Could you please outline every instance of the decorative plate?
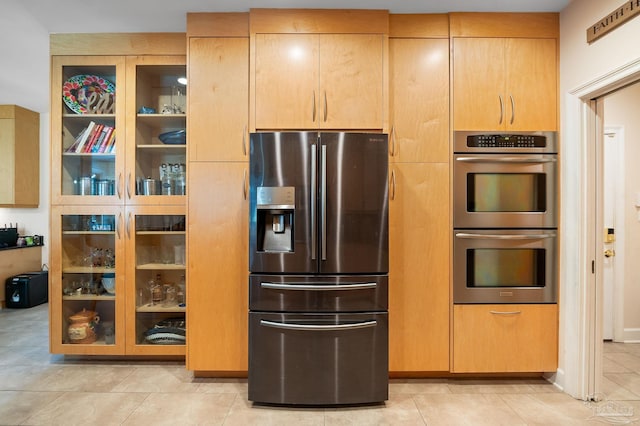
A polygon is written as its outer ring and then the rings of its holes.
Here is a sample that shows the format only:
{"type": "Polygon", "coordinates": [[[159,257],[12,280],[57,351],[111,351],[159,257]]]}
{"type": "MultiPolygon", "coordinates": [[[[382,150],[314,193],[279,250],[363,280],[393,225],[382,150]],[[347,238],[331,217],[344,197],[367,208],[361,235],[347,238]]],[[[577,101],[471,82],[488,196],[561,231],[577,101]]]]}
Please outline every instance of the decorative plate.
{"type": "Polygon", "coordinates": [[[111,82],[101,77],[94,75],[77,75],[68,79],[62,86],[64,103],[76,114],[107,114],[114,113],[115,99],[115,85],[111,82]]]}

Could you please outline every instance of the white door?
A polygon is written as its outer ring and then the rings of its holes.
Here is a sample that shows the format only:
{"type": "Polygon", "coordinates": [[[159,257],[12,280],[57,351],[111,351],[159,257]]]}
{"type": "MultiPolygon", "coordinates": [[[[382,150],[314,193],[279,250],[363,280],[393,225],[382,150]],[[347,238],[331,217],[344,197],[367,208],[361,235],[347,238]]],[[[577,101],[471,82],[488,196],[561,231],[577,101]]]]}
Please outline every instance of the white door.
{"type": "Polygon", "coordinates": [[[603,210],[603,246],[602,250],[604,258],[603,263],[603,340],[617,340],[616,336],[621,336],[622,330],[616,332],[616,312],[622,309],[616,296],[622,289],[621,280],[623,276],[623,271],[621,267],[623,244],[619,241],[624,235],[623,229],[624,221],[623,199],[624,189],[624,174],[623,147],[620,128],[606,127],[603,142],[603,196],[602,200],[603,210]]]}

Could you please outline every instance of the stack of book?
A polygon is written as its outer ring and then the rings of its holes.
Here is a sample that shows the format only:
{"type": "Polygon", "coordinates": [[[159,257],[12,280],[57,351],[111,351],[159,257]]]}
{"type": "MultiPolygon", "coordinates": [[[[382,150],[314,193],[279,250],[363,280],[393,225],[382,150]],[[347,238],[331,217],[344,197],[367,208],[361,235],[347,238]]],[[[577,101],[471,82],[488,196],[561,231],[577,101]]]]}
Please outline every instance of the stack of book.
{"type": "Polygon", "coordinates": [[[111,126],[96,123],[92,120],[88,126],[79,133],[74,142],[65,152],[72,153],[107,153],[111,154],[115,152],[115,128],[111,126]]]}

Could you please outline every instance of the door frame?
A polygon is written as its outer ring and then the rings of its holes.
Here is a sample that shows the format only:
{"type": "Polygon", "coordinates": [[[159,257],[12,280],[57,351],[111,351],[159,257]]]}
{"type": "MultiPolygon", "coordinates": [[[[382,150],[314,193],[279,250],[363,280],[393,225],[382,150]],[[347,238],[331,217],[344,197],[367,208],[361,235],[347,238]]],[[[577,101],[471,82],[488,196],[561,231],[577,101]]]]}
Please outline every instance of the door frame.
{"type": "MultiPolygon", "coordinates": [[[[578,228],[579,251],[578,256],[579,285],[576,304],[567,306],[576,315],[566,321],[578,321],[577,335],[575,341],[575,350],[565,355],[565,365],[576,364],[574,396],[586,400],[597,400],[601,390],[603,356],[602,331],[602,261],[601,251],[603,236],[601,230],[602,210],[598,200],[602,193],[602,138],[604,134],[602,111],[598,111],[597,99],[615,90],[640,80],[640,57],[634,61],[601,76],[568,92],[572,97],[568,101],[580,109],[578,129],[568,129],[579,139],[578,146],[579,157],[572,160],[579,162],[578,170],[582,183],[579,187],[579,204],[583,212],[578,228]]],[[[567,334],[575,330],[567,325],[563,331],[567,334]]],[[[563,252],[561,262],[562,266],[569,256],[563,252]]]]}

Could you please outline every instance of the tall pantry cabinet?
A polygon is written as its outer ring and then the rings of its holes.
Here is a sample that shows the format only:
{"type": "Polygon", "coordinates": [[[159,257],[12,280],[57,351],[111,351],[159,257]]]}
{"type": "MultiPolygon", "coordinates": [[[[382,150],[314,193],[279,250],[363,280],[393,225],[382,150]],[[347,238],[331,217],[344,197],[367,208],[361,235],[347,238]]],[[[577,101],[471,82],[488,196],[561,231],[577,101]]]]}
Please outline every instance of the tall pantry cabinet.
{"type": "Polygon", "coordinates": [[[449,326],[450,306],[449,291],[450,227],[449,178],[449,62],[448,20],[446,15],[401,15],[390,15],[390,119],[389,153],[391,186],[390,191],[390,212],[389,369],[393,373],[449,370],[449,326]]]}
{"type": "Polygon", "coordinates": [[[185,355],[186,231],[185,187],[186,143],[179,135],[186,128],[185,90],[176,79],[186,74],[185,34],[159,34],[63,34],[51,36],[51,221],[50,296],[50,348],[53,353],[93,355],[185,355]]]}
{"type": "Polygon", "coordinates": [[[245,373],[247,369],[248,351],[248,158],[249,50],[248,13],[199,13],[187,15],[189,75],[189,118],[188,129],[189,141],[188,170],[191,187],[188,206],[189,286],[187,319],[188,329],[187,368],[200,376],[212,371],[219,375],[245,373]]]}

